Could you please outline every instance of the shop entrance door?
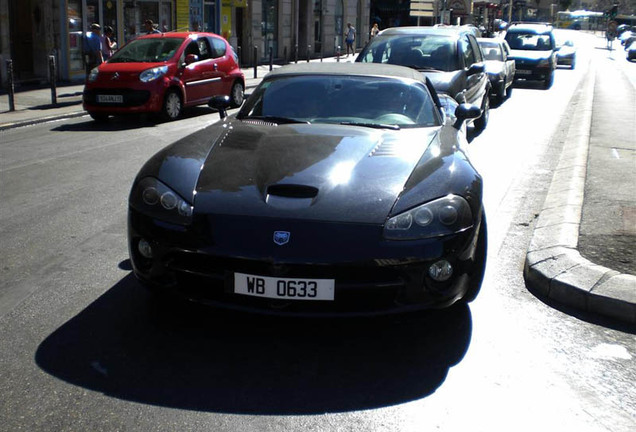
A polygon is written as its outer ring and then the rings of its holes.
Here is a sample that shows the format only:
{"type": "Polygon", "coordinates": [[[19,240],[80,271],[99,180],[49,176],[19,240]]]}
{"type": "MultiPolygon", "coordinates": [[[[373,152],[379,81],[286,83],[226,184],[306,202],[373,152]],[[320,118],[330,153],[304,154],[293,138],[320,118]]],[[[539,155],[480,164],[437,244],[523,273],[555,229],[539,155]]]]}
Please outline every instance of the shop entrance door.
{"type": "MultiPolygon", "coordinates": [[[[27,82],[35,79],[34,71],[33,52],[34,54],[33,33],[32,8],[32,0],[10,0],[9,6],[10,20],[12,24],[10,27],[11,57],[13,61],[14,79],[18,82],[27,82]]],[[[33,19],[37,18],[33,15],[33,19]]]]}

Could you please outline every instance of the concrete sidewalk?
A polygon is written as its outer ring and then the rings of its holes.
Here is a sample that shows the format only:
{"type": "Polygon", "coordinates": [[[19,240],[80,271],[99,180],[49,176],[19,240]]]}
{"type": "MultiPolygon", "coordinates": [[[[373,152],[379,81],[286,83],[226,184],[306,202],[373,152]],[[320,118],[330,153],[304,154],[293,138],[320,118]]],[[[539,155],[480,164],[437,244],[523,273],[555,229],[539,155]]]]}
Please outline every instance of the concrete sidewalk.
{"type": "MultiPolygon", "coordinates": [[[[572,123],[542,211],[538,219],[525,262],[524,275],[528,289],[549,304],[601,318],[607,318],[632,326],[636,325],[636,276],[595,263],[582,256],[579,250],[579,234],[584,238],[591,234],[588,225],[582,223],[583,213],[594,214],[597,208],[611,208],[618,212],[636,214],[636,140],[633,131],[636,108],[636,97],[633,85],[628,81],[622,80],[619,87],[596,85],[596,73],[593,69],[584,80],[573,100],[572,106],[577,106],[577,113],[572,123]],[[607,165],[608,161],[602,159],[607,152],[596,150],[603,147],[620,148],[624,156],[619,163],[614,163],[604,169],[587,168],[607,165]],[[612,87],[613,92],[624,95],[619,116],[613,115],[610,121],[593,121],[608,113],[615,113],[615,95],[604,95],[606,87],[612,87]],[[624,190],[622,194],[611,193],[611,189],[624,190]],[[619,135],[619,131],[628,131],[627,138],[619,135]],[[607,188],[591,187],[603,183],[607,188]]],[[[83,84],[57,87],[58,105],[51,105],[51,90],[47,88],[16,92],[15,98],[16,111],[9,112],[8,95],[0,95],[0,130],[61,119],[86,115],[81,106],[81,96],[83,88],[83,84]]],[[[636,239],[636,217],[623,217],[624,224],[605,224],[614,232],[602,234],[608,239],[597,252],[603,256],[610,256],[614,246],[611,242],[624,237],[636,239]]],[[[254,88],[269,71],[269,65],[258,66],[255,79],[254,68],[245,68],[246,89],[254,88]]],[[[635,241],[629,242],[627,260],[634,260],[635,241]]],[[[333,62],[337,58],[326,58],[318,61],[333,62]]],[[[352,61],[352,56],[339,61],[352,61]]]]}
{"type": "Polygon", "coordinates": [[[611,63],[601,61],[597,68],[590,68],[570,106],[576,107],[576,115],[570,125],[559,162],[554,174],[543,208],[537,221],[525,262],[524,275],[528,289],[549,304],[595,317],[608,318],[628,325],[631,330],[636,324],[636,256],[636,135],[633,130],[636,117],[636,91],[632,83],[611,63]]]}

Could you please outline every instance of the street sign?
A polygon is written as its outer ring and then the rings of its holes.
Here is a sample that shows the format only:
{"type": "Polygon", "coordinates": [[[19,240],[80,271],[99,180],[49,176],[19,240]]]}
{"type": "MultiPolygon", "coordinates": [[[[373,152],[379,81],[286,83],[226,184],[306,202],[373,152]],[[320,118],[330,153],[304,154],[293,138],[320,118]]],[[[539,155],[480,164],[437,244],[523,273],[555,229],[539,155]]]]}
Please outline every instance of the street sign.
{"type": "Polygon", "coordinates": [[[423,17],[434,17],[434,0],[411,0],[410,7],[410,16],[423,17]]]}

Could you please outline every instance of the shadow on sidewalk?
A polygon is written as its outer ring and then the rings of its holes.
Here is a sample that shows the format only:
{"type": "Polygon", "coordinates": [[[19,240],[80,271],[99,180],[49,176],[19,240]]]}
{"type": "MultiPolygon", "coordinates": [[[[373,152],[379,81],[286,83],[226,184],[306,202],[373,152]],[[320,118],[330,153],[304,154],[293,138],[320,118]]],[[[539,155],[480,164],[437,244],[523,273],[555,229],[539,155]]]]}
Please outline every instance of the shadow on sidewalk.
{"type": "MultiPolygon", "coordinates": [[[[107,121],[101,122],[95,121],[87,117],[85,121],[77,123],[66,124],[62,124],[52,129],[55,132],[76,132],[99,131],[120,131],[154,127],[165,122],[156,115],[152,114],[129,114],[119,116],[111,116],[107,121]]],[[[216,111],[204,106],[185,108],[181,115],[175,122],[188,119],[199,118],[207,123],[211,123],[218,120],[218,115],[216,111]],[[214,117],[205,117],[210,115],[214,117]]]]}

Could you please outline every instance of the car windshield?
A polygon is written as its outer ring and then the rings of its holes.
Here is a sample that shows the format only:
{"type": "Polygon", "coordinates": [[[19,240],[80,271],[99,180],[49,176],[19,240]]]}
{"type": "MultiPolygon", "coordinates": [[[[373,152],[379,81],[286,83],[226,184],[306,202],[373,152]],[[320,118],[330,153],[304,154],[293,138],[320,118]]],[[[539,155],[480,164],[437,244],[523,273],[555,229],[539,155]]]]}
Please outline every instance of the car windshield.
{"type": "Polygon", "coordinates": [[[237,116],[240,119],[261,119],[279,123],[283,122],[324,123],[354,125],[369,127],[397,129],[405,127],[424,127],[439,126],[441,121],[432,99],[424,85],[392,78],[366,77],[335,75],[305,75],[301,76],[283,76],[264,81],[247,101],[237,116]]]}
{"type": "Polygon", "coordinates": [[[455,39],[451,37],[442,35],[395,35],[391,36],[380,36],[373,39],[360,55],[360,62],[377,63],[387,63],[411,67],[420,70],[434,69],[444,71],[453,71],[459,69],[455,39]]]}
{"type": "Polygon", "coordinates": [[[492,60],[503,61],[502,52],[498,44],[486,43],[479,42],[480,46],[482,49],[484,56],[486,60],[492,60]]]}
{"type": "Polygon", "coordinates": [[[174,55],[183,42],[184,38],[149,38],[147,39],[139,39],[131,41],[120,50],[115,53],[107,63],[145,62],[164,62],[170,60],[174,55]]]}
{"type": "Polygon", "coordinates": [[[521,50],[544,51],[549,51],[553,49],[551,44],[550,35],[546,34],[527,33],[517,32],[508,32],[505,37],[506,40],[512,49],[521,50]]]}

